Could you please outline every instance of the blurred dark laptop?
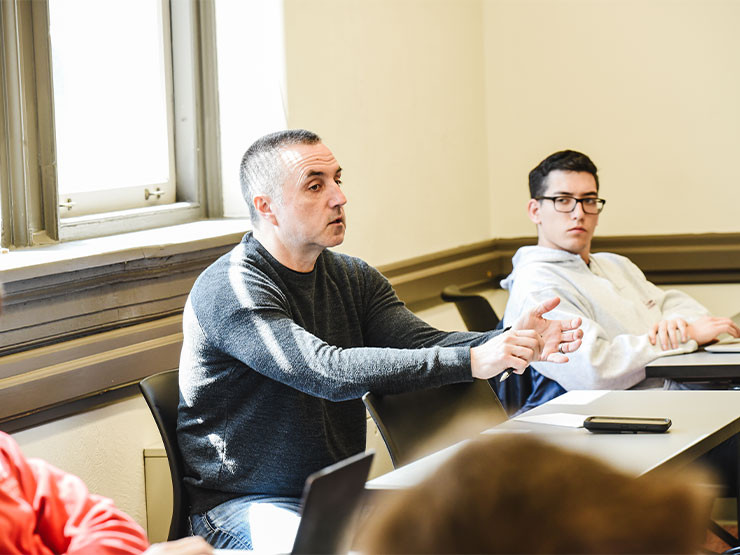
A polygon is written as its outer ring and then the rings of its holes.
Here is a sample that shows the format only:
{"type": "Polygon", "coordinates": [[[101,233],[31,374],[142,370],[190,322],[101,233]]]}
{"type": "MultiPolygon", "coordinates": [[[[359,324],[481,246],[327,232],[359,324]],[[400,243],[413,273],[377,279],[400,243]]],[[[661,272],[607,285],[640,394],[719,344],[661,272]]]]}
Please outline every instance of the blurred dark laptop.
{"type": "Polygon", "coordinates": [[[351,533],[353,521],[361,499],[375,451],[368,451],[341,461],[314,473],[307,478],[303,492],[301,518],[292,551],[295,555],[308,554],[328,554],[349,553],[351,545],[352,537],[351,533]]]}
{"type": "MultiPolygon", "coordinates": [[[[296,555],[313,554],[349,554],[353,537],[353,526],[363,493],[374,454],[373,450],[345,459],[311,474],[305,482],[301,505],[301,516],[291,553],[296,555]]],[[[266,551],[257,547],[255,551],[235,549],[214,549],[214,555],[239,555],[243,554],[258,555],[263,552],[275,555],[275,550],[266,551]]]]}

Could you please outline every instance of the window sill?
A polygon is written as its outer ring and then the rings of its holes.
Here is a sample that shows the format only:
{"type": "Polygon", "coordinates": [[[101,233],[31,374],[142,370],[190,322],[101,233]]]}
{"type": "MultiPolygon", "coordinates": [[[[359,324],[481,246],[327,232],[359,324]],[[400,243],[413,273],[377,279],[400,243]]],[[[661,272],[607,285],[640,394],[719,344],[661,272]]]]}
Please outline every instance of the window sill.
{"type": "Polygon", "coordinates": [[[206,220],[171,226],[109,236],[6,251],[0,257],[1,276],[4,283],[14,282],[71,271],[147,258],[173,255],[238,242],[251,226],[249,220],[239,219],[206,220]]]}
{"type": "Polygon", "coordinates": [[[169,316],[180,313],[193,282],[204,268],[235,245],[250,227],[248,219],[206,220],[167,227],[104,237],[15,250],[0,254],[0,282],[4,283],[3,317],[0,321],[0,355],[11,353],[169,316]]]}

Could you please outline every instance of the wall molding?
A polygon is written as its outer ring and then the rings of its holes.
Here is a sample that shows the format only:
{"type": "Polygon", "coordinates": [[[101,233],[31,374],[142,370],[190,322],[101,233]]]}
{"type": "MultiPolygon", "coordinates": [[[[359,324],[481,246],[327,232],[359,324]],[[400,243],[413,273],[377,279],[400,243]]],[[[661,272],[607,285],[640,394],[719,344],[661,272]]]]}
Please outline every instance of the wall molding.
{"type": "MultiPolygon", "coordinates": [[[[139,393],[130,386],[146,376],[178,366],[181,343],[181,311],[193,282],[203,269],[240,239],[236,234],[218,243],[170,252],[94,266],[66,272],[26,278],[6,283],[6,312],[0,322],[13,322],[15,327],[0,330],[0,428],[16,430],[101,405],[106,400],[139,393]]],[[[613,251],[629,257],[657,284],[740,283],[740,234],[686,235],[600,238],[594,241],[594,251],[613,251]]],[[[379,267],[412,311],[441,302],[438,294],[445,285],[498,287],[498,281],[511,271],[511,257],[519,247],[537,242],[533,237],[490,240],[379,267]]]]}
{"type": "MultiPolygon", "coordinates": [[[[723,234],[594,237],[592,248],[593,252],[608,251],[627,256],[644,271],[648,279],[659,285],[702,283],[740,283],[740,233],[723,234]]],[[[536,237],[520,237],[516,238],[493,239],[380,267],[380,269],[391,282],[402,300],[413,309],[435,303],[442,288],[447,285],[500,287],[499,282],[512,271],[511,258],[519,247],[536,244],[536,237]]]]}

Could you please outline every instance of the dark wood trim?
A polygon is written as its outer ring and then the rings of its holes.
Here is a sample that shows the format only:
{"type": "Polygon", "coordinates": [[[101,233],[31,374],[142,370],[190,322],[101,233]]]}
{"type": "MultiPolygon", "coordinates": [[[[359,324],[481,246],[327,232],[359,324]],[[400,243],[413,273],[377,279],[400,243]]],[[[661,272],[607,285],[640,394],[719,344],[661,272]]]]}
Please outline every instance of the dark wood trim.
{"type": "MultiPolygon", "coordinates": [[[[648,279],[659,285],[702,283],[740,283],[740,233],[720,234],[650,236],[621,236],[594,238],[593,252],[605,251],[614,252],[628,257],[644,271],[648,279]]],[[[390,280],[402,300],[414,309],[435,303],[442,288],[447,285],[500,287],[499,281],[511,272],[511,256],[522,246],[536,244],[536,237],[520,237],[516,238],[495,239],[379,267],[382,273],[390,280]]]]}
{"type": "Polygon", "coordinates": [[[75,400],[60,402],[52,406],[30,410],[24,413],[0,420],[0,430],[6,433],[11,434],[79,414],[102,408],[124,400],[136,398],[140,393],[137,381],[119,387],[89,394],[75,400]]]}

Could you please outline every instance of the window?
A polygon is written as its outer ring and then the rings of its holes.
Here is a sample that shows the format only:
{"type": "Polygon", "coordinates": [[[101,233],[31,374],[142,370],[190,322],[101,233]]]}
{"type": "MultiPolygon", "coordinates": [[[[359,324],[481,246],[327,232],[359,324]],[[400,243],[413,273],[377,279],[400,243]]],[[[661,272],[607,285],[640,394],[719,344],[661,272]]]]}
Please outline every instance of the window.
{"type": "Polygon", "coordinates": [[[180,223],[204,217],[222,216],[218,128],[209,122],[218,121],[214,3],[206,0],[3,0],[0,4],[0,40],[2,47],[0,94],[0,199],[3,247],[21,247],[180,223]]]}
{"type": "Polygon", "coordinates": [[[246,149],[258,138],[269,132],[285,128],[287,121],[285,101],[285,60],[283,30],[283,11],[282,2],[271,0],[216,0],[215,9],[217,35],[221,162],[224,215],[228,217],[248,217],[248,208],[242,197],[239,179],[239,164],[246,149]]]}
{"type": "Polygon", "coordinates": [[[57,170],[57,186],[61,218],[176,202],[172,114],[172,89],[169,33],[163,21],[169,21],[168,4],[159,0],[49,0],[49,14],[57,170]]]}

